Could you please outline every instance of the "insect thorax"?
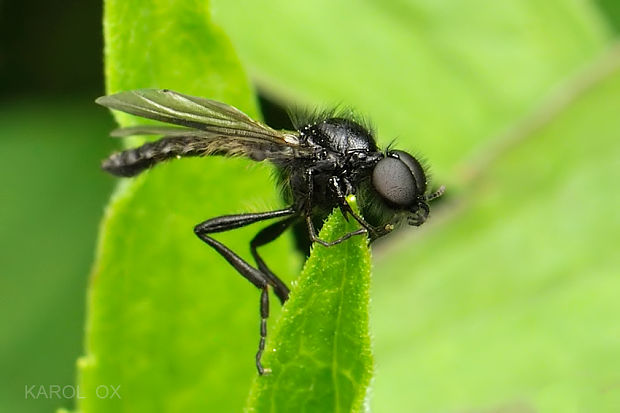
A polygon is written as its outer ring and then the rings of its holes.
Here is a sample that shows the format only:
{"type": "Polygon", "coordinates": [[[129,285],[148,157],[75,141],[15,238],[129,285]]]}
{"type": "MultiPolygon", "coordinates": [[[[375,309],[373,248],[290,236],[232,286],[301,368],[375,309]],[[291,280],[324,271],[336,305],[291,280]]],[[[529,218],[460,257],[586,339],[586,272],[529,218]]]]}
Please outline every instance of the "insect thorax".
{"type": "Polygon", "coordinates": [[[377,151],[375,140],[370,131],[359,124],[351,120],[342,118],[331,118],[323,121],[305,126],[300,129],[301,139],[311,145],[314,145],[336,153],[343,154],[349,151],[364,151],[373,152],[377,151]]]}
{"type": "Polygon", "coordinates": [[[334,188],[333,177],[342,184],[339,192],[345,194],[354,193],[360,179],[369,173],[365,160],[369,154],[377,154],[377,148],[373,136],[366,128],[351,120],[340,118],[331,118],[304,126],[299,128],[301,144],[313,148],[314,156],[309,159],[297,159],[285,168],[282,175],[285,188],[285,196],[300,208],[329,213],[338,203],[337,192],[334,188]]]}

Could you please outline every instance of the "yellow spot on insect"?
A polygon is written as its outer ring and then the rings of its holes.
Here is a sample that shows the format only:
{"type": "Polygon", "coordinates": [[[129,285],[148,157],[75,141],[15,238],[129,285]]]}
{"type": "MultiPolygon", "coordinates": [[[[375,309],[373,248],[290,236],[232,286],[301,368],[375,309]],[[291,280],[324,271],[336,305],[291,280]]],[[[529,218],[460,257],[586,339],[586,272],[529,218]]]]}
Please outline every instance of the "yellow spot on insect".
{"type": "Polygon", "coordinates": [[[392,231],[394,229],[394,225],[390,224],[386,224],[385,226],[385,230],[388,231],[392,231]]]}

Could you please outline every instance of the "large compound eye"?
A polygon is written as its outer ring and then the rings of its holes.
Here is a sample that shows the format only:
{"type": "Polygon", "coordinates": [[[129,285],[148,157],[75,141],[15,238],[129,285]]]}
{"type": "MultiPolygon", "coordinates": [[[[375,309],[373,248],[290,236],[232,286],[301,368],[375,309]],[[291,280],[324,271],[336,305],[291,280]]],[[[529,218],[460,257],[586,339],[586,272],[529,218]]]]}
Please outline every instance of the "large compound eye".
{"type": "Polygon", "coordinates": [[[409,207],[413,205],[417,202],[417,198],[426,192],[426,177],[422,168],[418,161],[410,155],[401,151],[394,151],[389,153],[387,157],[378,162],[373,171],[372,179],[372,183],[376,191],[389,203],[399,207],[409,207]]]}
{"type": "Polygon", "coordinates": [[[422,195],[426,192],[427,186],[427,179],[426,175],[422,166],[416,158],[407,153],[402,151],[397,150],[390,152],[389,156],[395,156],[407,165],[413,175],[416,185],[418,195],[422,195]]]}

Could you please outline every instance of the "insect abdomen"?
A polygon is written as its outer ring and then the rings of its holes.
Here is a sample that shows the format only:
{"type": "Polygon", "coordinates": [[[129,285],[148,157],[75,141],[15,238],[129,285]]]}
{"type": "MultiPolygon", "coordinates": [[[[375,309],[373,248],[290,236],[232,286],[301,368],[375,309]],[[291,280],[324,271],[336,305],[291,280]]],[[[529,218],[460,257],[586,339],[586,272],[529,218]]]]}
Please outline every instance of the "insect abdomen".
{"type": "Polygon", "coordinates": [[[204,145],[198,144],[202,142],[194,137],[167,137],[154,142],[147,143],[139,147],[113,154],[102,162],[102,169],[114,175],[126,177],[134,176],[156,164],[163,161],[180,156],[184,157],[191,156],[199,156],[205,153],[204,145]]]}

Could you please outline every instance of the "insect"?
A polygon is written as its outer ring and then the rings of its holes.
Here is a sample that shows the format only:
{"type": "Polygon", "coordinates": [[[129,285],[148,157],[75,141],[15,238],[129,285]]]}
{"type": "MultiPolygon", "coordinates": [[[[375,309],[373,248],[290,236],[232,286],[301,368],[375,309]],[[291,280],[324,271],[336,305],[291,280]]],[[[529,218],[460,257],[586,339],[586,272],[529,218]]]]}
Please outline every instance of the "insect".
{"type": "Polygon", "coordinates": [[[379,151],[371,130],[352,118],[330,114],[317,115],[313,119],[296,122],[296,131],[276,130],[252,119],[236,108],[213,100],[185,95],[168,90],[145,89],[124,92],[98,98],[95,102],[111,109],[177,126],[139,126],[117,129],[110,135],[121,137],[136,135],[162,135],[160,139],[110,156],[102,162],[102,168],[112,174],[124,177],[134,176],[161,162],[174,158],[215,155],[242,156],[258,161],[267,160],[276,166],[284,198],[289,206],[278,210],[259,213],[244,213],[211,218],[195,226],[195,234],[223,257],[245,278],[260,289],[260,340],[255,359],[257,370],[261,375],[268,371],[260,362],[264,352],[269,312],[269,287],[283,304],[288,299],[289,289],[268,267],[258,253],[258,248],[273,241],[292,225],[302,223],[306,227],[310,241],[328,247],[341,243],[353,236],[367,234],[372,241],[388,233],[403,221],[415,226],[423,225],[429,214],[429,202],[443,194],[444,186],[429,194],[425,169],[416,158],[405,152],[391,149],[379,151]],[[250,242],[250,248],[256,267],[251,265],[230,249],[211,236],[216,233],[232,230],[272,218],[278,220],[260,231],[250,242]],[[329,242],[318,238],[316,226],[335,208],[339,208],[345,217],[350,216],[359,223],[360,228],[329,242]],[[361,214],[355,213],[347,201],[349,195],[356,195],[361,214]]]}

